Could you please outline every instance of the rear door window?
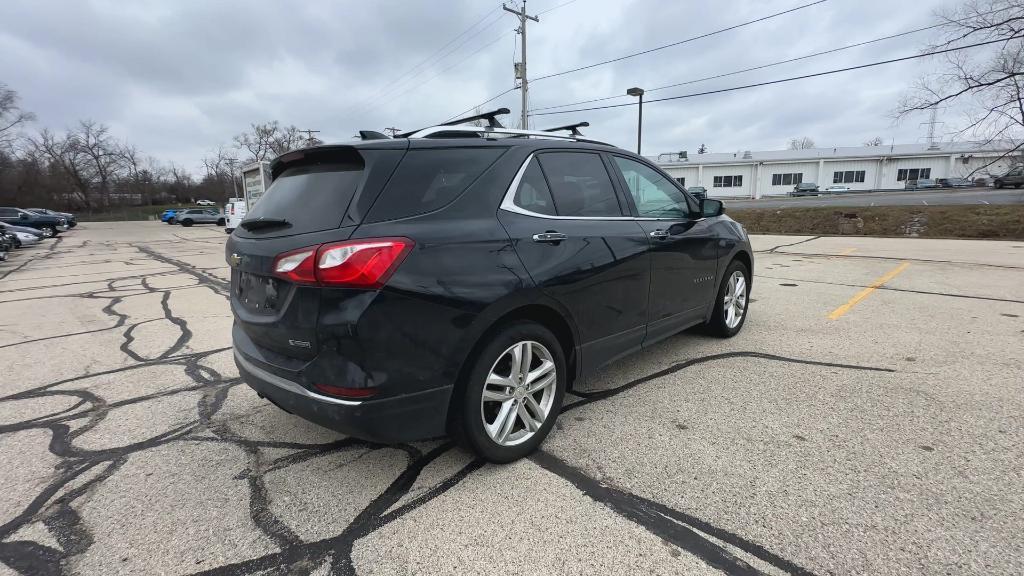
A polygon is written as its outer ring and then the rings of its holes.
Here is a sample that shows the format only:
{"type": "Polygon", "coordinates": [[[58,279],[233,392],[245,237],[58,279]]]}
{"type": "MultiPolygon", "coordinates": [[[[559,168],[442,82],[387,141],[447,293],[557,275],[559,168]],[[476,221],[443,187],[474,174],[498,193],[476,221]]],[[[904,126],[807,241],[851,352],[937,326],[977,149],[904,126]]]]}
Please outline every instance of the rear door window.
{"type": "Polygon", "coordinates": [[[317,164],[298,166],[286,169],[266,191],[245,217],[247,221],[262,218],[286,219],[290,226],[270,229],[266,233],[260,232],[259,236],[287,235],[320,231],[339,227],[350,202],[363,178],[364,172],[362,164],[317,164]]]}
{"type": "Polygon", "coordinates": [[[543,174],[536,160],[531,160],[521,180],[514,199],[514,204],[523,209],[538,214],[554,216],[556,212],[553,200],[550,191],[543,174]]]}
{"type": "Polygon", "coordinates": [[[454,148],[412,150],[407,153],[386,187],[374,204],[367,217],[367,222],[376,222],[404,218],[437,210],[449,204],[459,196],[501,156],[505,148],[454,148]]]}
{"type": "Polygon", "coordinates": [[[554,152],[541,154],[537,156],[559,216],[582,217],[607,217],[622,216],[623,213],[608,173],[599,154],[578,152],[554,152]]]}

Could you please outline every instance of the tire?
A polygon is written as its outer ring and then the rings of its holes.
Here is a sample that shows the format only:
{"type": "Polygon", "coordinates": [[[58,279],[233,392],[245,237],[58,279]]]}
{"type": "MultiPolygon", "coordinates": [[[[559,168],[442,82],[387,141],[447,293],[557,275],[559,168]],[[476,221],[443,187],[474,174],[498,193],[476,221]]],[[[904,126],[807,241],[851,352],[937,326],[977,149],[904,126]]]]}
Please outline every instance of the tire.
{"type": "Polygon", "coordinates": [[[219,226],[225,226],[226,224],[226,223],[225,219],[221,218],[222,219],[217,220],[216,224],[219,226]]]}
{"type": "Polygon", "coordinates": [[[173,218],[169,218],[166,222],[169,226],[170,225],[176,224],[176,219],[172,217],[173,218]]]}
{"type": "Polygon", "coordinates": [[[190,219],[186,219],[181,221],[181,225],[185,227],[191,227],[194,222],[190,219]]]}
{"type": "Polygon", "coordinates": [[[997,189],[1002,189],[1004,185],[1002,181],[998,180],[996,180],[994,184],[994,187],[997,189]]]}
{"type": "Polygon", "coordinates": [[[486,344],[474,360],[465,381],[460,383],[460,393],[452,407],[454,416],[452,430],[461,443],[486,460],[493,463],[506,463],[522,458],[534,451],[549,433],[560,411],[567,381],[565,357],[559,341],[548,329],[534,322],[520,321],[503,327],[486,344]],[[520,373],[512,368],[515,354],[521,355],[525,345],[530,348],[532,372],[538,372],[545,362],[550,362],[552,370],[536,376],[532,383],[542,385],[530,393],[515,376],[520,373]],[[543,418],[532,432],[520,415],[520,409],[535,423],[542,410],[543,418]],[[488,382],[490,376],[507,378],[508,387],[488,382]],[[503,412],[513,418],[507,429],[499,424],[509,421],[501,416],[503,412]],[[553,370],[555,380],[544,384],[553,370]],[[490,399],[484,402],[484,389],[487,388],[490,399]]]}
{"type": "Polygon", "coordinates": [[[711,334],[724,338],[730,338],[738,333],[744,325],[749,307],[750,277],[749,271],[744,263],[738,260],[733,260],[727,268],[716,296],[714,310],[706,326],[711,334]],[[733,285],[733,279],[736,275],[743,280],[743,291],[740,299],[730,295],[733,285]],[[733,316],[728,315],[730,308],[725,304],[728,297],[730,302],[738,302],[740,309],[737,313],[736,307],[732,307],[733,316]],[[733,319],[738,312],[739,316],[738,322],[733,319]]]}
{"type": "Polygon", "coordinates": [[[43,238],[52,238],[57,236],[57,231],[55,227],[51,226],[43,226],[39,229],[43,234],[43,238]]]}

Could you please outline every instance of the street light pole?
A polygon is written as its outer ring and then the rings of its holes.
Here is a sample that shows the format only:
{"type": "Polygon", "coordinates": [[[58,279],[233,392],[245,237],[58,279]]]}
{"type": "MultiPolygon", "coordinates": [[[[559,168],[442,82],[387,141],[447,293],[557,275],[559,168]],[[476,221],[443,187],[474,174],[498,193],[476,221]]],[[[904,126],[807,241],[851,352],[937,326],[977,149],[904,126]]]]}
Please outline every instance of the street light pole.
{"type": "Polygon", "coordinates": [[[638,113],[637,145],[637,154],[641,155],[642,129],[642,111],[644,90],[638,87],[634,87],[627,90],[627,95],[637,97],[639,98],[638,113]]]}

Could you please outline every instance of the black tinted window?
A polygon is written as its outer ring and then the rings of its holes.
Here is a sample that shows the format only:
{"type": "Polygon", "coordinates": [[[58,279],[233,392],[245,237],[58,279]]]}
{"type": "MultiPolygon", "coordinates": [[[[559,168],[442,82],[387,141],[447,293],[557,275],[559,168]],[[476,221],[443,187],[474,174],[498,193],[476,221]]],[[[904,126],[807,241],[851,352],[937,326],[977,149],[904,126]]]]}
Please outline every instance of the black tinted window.
{"type": "Polygon", "coordinates": [[[262,217],[287,220],[291,227],[274,229],[274,233],[289,234],[310,232],[331,229],[338,227],[363,175],[362,165],[340,164],[319,164],[308,166],[299,166],[285,170],[273,183],[246,216],[246,220],[254,220],[262,217]]]}
{"type": "Polygon", "coordinates": [[[599,155],[591,153],[582,153],[569,152],[539,154],[538,158],[549,185],[558,216],[586,216],[590,217],[621,216],[622,212],[614,191],[610,178],[599,155]]]}
{"type": "Polygon", "coordinates": [[[450,149],[412,150],[407,153],[385,189],[371,209],[366,221],[373,222],[402,218],[433,211],[441,208],[453,201],[473,183],[505,150],[501,148],[460,148],[450,149]]]}
{"type": "Polygon", "coordinates": [[[515,205],[532,212],[548,215],[557,215],[549,188],[542,172],[537,162],[532,160],[523,175],[514,200],[515,205]]]}

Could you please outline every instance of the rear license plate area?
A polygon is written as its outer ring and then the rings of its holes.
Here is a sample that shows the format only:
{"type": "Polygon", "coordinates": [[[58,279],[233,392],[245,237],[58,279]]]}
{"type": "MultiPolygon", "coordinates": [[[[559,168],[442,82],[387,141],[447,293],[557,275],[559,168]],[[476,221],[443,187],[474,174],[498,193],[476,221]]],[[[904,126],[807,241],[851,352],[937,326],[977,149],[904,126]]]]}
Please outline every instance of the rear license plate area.
{"type": "Polygon", "coordinates": [[[279,310],[282,300],[282,283],[275,278],[240,271],[236,271],[237,276],[234,285],[235,298],[246,309],[256,313],[271,314],[279,310]]]}

